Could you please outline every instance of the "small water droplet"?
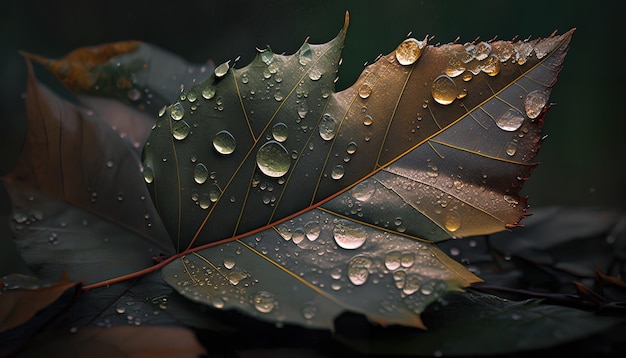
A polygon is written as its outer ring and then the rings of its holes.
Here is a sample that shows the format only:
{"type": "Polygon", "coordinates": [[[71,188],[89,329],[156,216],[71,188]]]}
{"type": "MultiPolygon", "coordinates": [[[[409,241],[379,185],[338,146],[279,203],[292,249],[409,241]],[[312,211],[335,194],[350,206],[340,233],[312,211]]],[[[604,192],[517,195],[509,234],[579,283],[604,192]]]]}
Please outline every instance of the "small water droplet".
{"type": "Polygon", "coordinates": [[[170,109],[170,115],[172,119],[177,121],[182,119],[184,115],[184,109],[180,102],[177,102],[171,106],[170,109]]]}
{"type": "Polygon", "coordinates": [[[317,81],[318,80],[322,77],[322,73],[316,68],[314,68],[310,70],[308,74],[309,78],[313,81],[317,81]]]}
{"type": "Polygon", "coordinates": [[[345,172],[345,170],[343,166],[341,165],[337,165],[332,169],[331,174],[331,178],[335,180],[339,180],[340,179],[344,176],[345,172]]]}
{"type": "Polygon", "coordinates": [[[221,194],[221,190],[217,184],[213,184],[209,190],[209,194],[208,194],[210,202],[216,202],[219,198],[221,194]]]}
{"type": "Polygon", "coordinates": [[[411,65],[417,61],[421,55],[422,51],[426,44],[426,39],[423,41],[419,41],[413,38],[409,38],[404,41],[396,48],[395,55],[396,58],[401,65],[411,65]]]}
{"type": "Polygon", "coordinates": [[[223,77],[227,73],[230,68],[230,61],[226,61],[215,68],[214,73],[217,78],[223,77]]]}
{"type": "Polygon", "coordinates": [[[446,229],[450,232],[454,232],[458,230],[460,228],[461,224],[461,217],[459,213],[453,210],[450,210],[445,213],[444,220],[444,225],[446,229]]]}
{"type": "Polygon", "coordinates": [[[322,118],[319,125],[319,133],[322,139],[327,141],[333,139],[336,133],[337,122],[335,120],[329,113],[325,113],[322,118]]]}
{"type": "Polygon", "coordinates": [[[267,313],[271,312],[274,308],[276,304],[276,299],[275,301],[274,295],[266,291],[258,291],[254,296],[253,300],[254,306],[259,312],[263,313],[267,313]]]}
{"type": "Polygon", "coordinates": [[[456,98],[459,92],[455,83],[453,79],[446,75],[440,75],[433,81],[431,89],[432,96],[435,101],[443,105],[447,105],[452,103],[456,98]]]}
{"type": "Polygon", "coordinates": [[[514,131],[520,128],[524,120],[524,117],[521,112],[514,108],[509,108],[506,112],[496,119],[496,125],[501,129],[507,131],[514,131]]]}
{"type": "Polygon", "coordinates": [[[370,180],[366,180],[356,185],[351,191],[351,194],[354,199],[364,202],[371,198],[375,191],[375,186],[370,180]]]}
{"type": "Polygon", "coordinates": [[[262,146],[257,153],[256,160],[258,168],[267,176],[278,178],[286,174],[290,167],[291,163],[291,158],[288,152],[283,145],[276,141],[269,141],[262,146]]]}
{"type": "Polygon", "coordinates": [[[223,263],[225,268],[230,270],[231,269],[235,266],[236,262],[234,257],[230,255],[228,255],[224,257],[224,259],[223,263]]]}
{"type": "Polygon", "coordinates": [[[357,144],[354,142],[350,142],[347,147],[346,150],[347,153],[351,155],[355,153],[357,149],[357,144]]]}
{"type": "Polygon", "coordinates": [[[359,96],[363,99],[367,99],[370,95],[372,91],[371,87],[367,84],[364,84],[359,88],[358,92],[359,96]]]}
{"type": "Polygon", "coordinates": [[[365,126],[369,126],[372,125],[373,121],[373,119],[370,115],[366,115],[364,119],[363,123],[365,126]]]}
{"type": "Polygon", "coordinates": [[[389,270],[393,270],[391,271],[398,269],[401,265],[401,253],[396,251],[392,251],[392,252],[387,253],[385,257],[385,267],[389,270]]]}
{"type": "Polygon", "coordinates": [[[150,166],[144,166],[143,171],[144,179],[146,183],[152,183],[154,179],[154,175],[153,170],[150,166]]]}
{"type": "Polygon", "coordinates": [[[194,169],[194,178],[195,182],[199,184],[203,184],[207,180],[208,176],[208,171],[207,167],[203,164],[201,163],[197,163],[194,169]]]}
{"type": "Polygon", "coordinates": [[[277,91],[274,95],[274,99],[279,102],[283,100],[284,98],[283,94],[279,91],[277,91]]]}
{"type": "Polygon", "coordinates": [[[223,131],[218,132],[213,139],[213,146],[216,151],[221,154],[226,155],[232,154],[235,150],[236,146],[236,142],[235,139],[231,133],[225,130],[221,130],[223,131]]]}
{"type": "Polygon", "coordinates": [[[308,111],[305,104],[303,103],[301,103],[298,107],[298,116],[300,119],[304,119],[306,116],[308,112],[308,111]]]}
{"type": "Polygon", "coordinates": [[[116,312],[119,314],[123,314],[127,311],[126,310],[125,306],[121,305],[117,305],[119,306],[116,306],[116,312]]]}
{"type": "Polygon", "coordinates": [[[320,222],[316,221],[308,221],[304,226],[304,230],[306,234],[307,239],[311,241],[315,241],[319,236],[321,232],[320,222]]]}
{"type": "Polygon", "coordinates": [[[511,140],[506,146],[505,150],[506,154],[512,157],[513,156],[517,153],[516,152],[518,145],[518,141],[516,140],[511,140]]]}
{"type": "Polygon", "coordinates": [[[333,236],[338,246],[345,249],[356,249],[362,246],[366,242],[367,235],[364,229],[356,224],[346,220],[339,220],[335,225],[333,229],[333,236]]]}
{"type": "Polygon", "coordinates": [[[137,88],[133,88],[129,90],[127,94],[128,99],[132,101],[137,101],[141,99],[141,93],[137,88]]]}
{"type": "Polygon", "coordinates": [[[465,72],[462,77],[462,79],[464,82],[468,82],[469,81],[473,78],[473,74],[470,72],[465,72]]]}
{"type": "Polygon", "coordinates": [[[174,122],[172,126],[172,133],[174,138],[178,140],[182,140],[185,139],[190,132],[191,128],[190,127],[184,120],[179,120],[181,121],[174,122]]]}
{"type": "Polygon", "coordinates": [[[307,66],[312,60],[313,52],[309,44],[308,43],[304,43],[300,49],[298,53],[298,59],[299,63],[303,66],[307,66]]]}
{"type": "Polygon", "coordinates": [[[314,318],[317,312],[317,306],[313,303],[306,303],[302,309],[302,314],[305,319],[309,320],[314,318]]]}
{"type": "Polygon", "coordinates": [[[206,99],[208,100],[213,98],[216,92],[216,90],[213,86],[209,85],[202,91],[202,96],[206,99]]]}
{"type": "Polygon", "coordinates": [[[526,113],[530,119],[534,119],[538,117],[547,103],[548,98],[545,92],[537,90],[529,93],[525,98],[524,103],[526,113]]]}
{"type": "Polygon", "coordinates": [[[352,284],[357,286],[362,285],[366,282],[369,276],[369,269],[372,265],[372,261],[369,257],[363,256],[354,256],[350,261],[348,265],[348,269],[347,274],[349,279],[352,284]]]}

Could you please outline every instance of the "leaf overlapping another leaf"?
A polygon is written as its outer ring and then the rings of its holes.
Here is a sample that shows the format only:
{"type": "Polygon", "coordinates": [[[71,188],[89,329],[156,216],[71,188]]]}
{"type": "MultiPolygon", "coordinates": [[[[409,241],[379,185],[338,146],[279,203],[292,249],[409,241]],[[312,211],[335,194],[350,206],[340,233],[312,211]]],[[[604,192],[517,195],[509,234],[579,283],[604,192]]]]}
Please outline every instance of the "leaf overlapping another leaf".
{"type": "Polygon", "coordinates": [[[516,226],[527,210],[525,200],[517,194],[537,163],[532,162],[541,142],[541,128],[551,89],[566,54],[572,31],[542,40],[429,46],[411,38],[367,68],[353,86],[337,94],[332,91],[348,22],[334,40],[322,45],[305,44],[291,57],[262,50],[248,67],[230,70],[229,62],[217,67],[214,76],[182,93],[179,100],[162,112],[143,152],[145,179],[176,248],[186,254],[163,269],[164,278],[183,295],[219,308],[237,308],[268,320],[290,322],[319,327],[332,327],[332,318],[345,309],[360,312],[380,323],[422,326],[418,315],[428,304],[446,292],[480,280],[438,250],[432,243],[454,237],[492,233],[516,226]]]}

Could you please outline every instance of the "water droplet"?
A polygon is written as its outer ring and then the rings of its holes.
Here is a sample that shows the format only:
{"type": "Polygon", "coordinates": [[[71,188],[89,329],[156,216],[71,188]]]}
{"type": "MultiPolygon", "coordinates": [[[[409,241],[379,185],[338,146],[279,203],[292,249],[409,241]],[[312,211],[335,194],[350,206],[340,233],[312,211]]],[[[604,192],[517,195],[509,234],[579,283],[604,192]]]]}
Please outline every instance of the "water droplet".
{"type": "Polygon", "coordinates": [[[505,193],[504,197],[503,197],[506,202],[512,206],[515,206],[519,204],[519,202],[517,198],[515,196],[506,194],[505,193]]]}
{"type": "Polygon", "coordinates": [[[534,119],[538,117],[543,109],[547,103],[548,98],[545,92],[537,90],[538,91],[529,92],[524,101],[525,111],[529,118],[534,119]]]}
{"type": "Polygon", "coordinates": [[[520,128],[524,120],[524,117],[521,112],[514,108],[509,108],[506,112],[496,119],[496,125],[501,129],[507,131],[514,131],[520,128]]]}
{"type": "Polygon", "coordinates": [[[319,236],[321,232],[320,222],[316,221],[309,221],[304,225],[304,229],[306,234],[307,239],[311,241],[315,241],[319,236]]]}
{"type": "Polygon", "coordinates": [[[459,91],[453,79],[446,75],[440,75],[434,80],[431,88],[431,92],[434,100],[439,103],[443,105],[447,105],[452,103],[456,98],[459,91]]]}
{"type": "Polygon", "coordinates": [[[331,174],[331,178],[335,180],[339,180],[340,179],[344,176],[345,172],[345,170],[343,166],[341,165],[337,165],[332,169],[331,174]]]}
{"type": "Polygon", "coordinates": [[[309,44],[308,43],[304,43],[300,49],[298,53],[298,60],[301,65],[304,66],[308,65],[312,60],[313,53],[311,48],[309,44]]]}
{"type": "Polygon", "coordinates": [[[253,298],[254,306],[259,312],[263,313],[267,313],[271,312],[274,308],[276,304],[276,299],[275,301],[274,295],[266,291],[258,291],[253,298]]]}
{"type": "Polygon", "coordinates": [[[210,202],[216,202],[219,198],[221,194],[221,190],[217,184],[213,184],[209,190],[209,194],[208,195],[210,202]]]}
{"type": "Polygon", "coordinates": [[[491,46],[488,42],[480,41],[475,47],[475,49],[474,56],[476,60],[481,61],[485,59],[490,54],[491,50],[491,46]]]}
{"type": "Polygon", "coordinates": [[[184,109],[180,102],[177,102],[171,106],[170,109],[170,115],[172,119],[177,121],[183,118],[184,114],[184,109]]]}
{"type": "Polygon", "coordinates": [[[126,307],[122,305],[118,305],[117,307],[116,305],[116,312],[119,314],[124,314],[126,311],[126,307]]]}
{"type": "Polygon", "coordinates": [[[175,122],[174,122],[172,126],[172,133],[174,138],[178,140],[182,140],[185,139],[190,132],[190,126],[183,120],[175,122]]]}
{"type": "Polygon", "coordinates": [[[373,122],[373,118],[369,115],[366,115],[364,119],[363,125],[364,124],[366,126],[370,126],[373,122]]]}
{"type": "Polygon", "coordinates": [[[418,60],[422,53],[422,51],[426,44],[426,39],[423,41],[419,41],[413,38],[409,38],[404,41],[396,48],[395,55],[396,58],[401,65],[410,65],[414,63],[418,60]]]}
{"type": "Polygon", "coordinates": [[[269,50],[262,50],[260,54],[261,60],[267,65],[268,65],[273,62],[274,58],[274,53],[273,53],[269,50]]]}
{"type": "Polygon", "coordinates": [[[345,249],[356,249],[360,247],[365,243],[367,235],[364,229],[356,224],[346,220],[339,220],[335,225],[333,229],[333,236],[338,246],[345,249]]]}
{"type": "Polygon", "coordinates": [[[367,84],[364,84],[359,88],[358,92],[359,96],[363,99],[367,99],[370,95],[372,91],[371,87],[367,84]]]}
{"type": "Polygon", "coordinates": [[[213,98],[216,92],[216,89],[212,86],[208,85],[202,92],[202,96],[206,99],[208,100],[213,98]]]}
{"type": "Polygon", "coordinates": [[[512,140],[506,145],[505,150],[506,154],[510,156],[514,156],[516,153],[516,152],[518,145],[518,141],[516,140],[512,140]]]}
{"type": "Polygon", "coordinates": [[[288,135],[288,129],[287,125],[281,122],[276,124],[272,127],[272,135],[275,140],[279,142],[283,142],[287,139],[288,135]]]}
{"type": "Polygon", "coordinates": [[[225,268],[230,270],[231,269],[235,266],[235,259],[233,256],[229,255],[228,255],[224,257],[224,262],[223,260],[224,266],[225,268]]]}
{"type": "Polygon", "coordinates": [[[370,258],[363,256],[354,256],[350,261],[348,265],[348,269],[347,274],[349,279],[352,284],[357,286],[362,285],[367,281],[369,274],[369,269],[372,265],[372,261],[370,258]]]}
{"type": "Polygon", "coordinates": [[[389,270],[394,270],[398,269],[401,265],[401,253],[396,251],[393,251],[386,254],[384,264],[385,262],[385,267],[389,270]]]}
{"type": "Polygon", "coordinates": [[[196,164],[196,165],[194,169],[194,179],[196,183],[201,184],[202,184],[207,180],[208,176],[208,171],[207,167],[203,164],[201,163],[196,164]]]}
{"type": "Polygon", "coordinates": [[[370,180],[366,180],[356,185],[351,191],[351,196],[355,199],[363,202],[369,200],[375,191],[375,186],[370,180]]]}
{"type": "Polygon", "coordinates": [[[154,179],[154,175],[153,170],[150,166],[144,166],[143,171],[144,179],[146,183],[152,183],[154,179]]]}
{"type": "Polygon", "coordinates": [[[306,233],[303,228],[296,228],[293,232],[291,237],[292,241],[296,244],[298,244],[302,242],[306,236],[306,233]]]}
{"type": "Polygon", "coordinates": [[[309,320],[314,318],[317,312],[317,306],[313,303],[306,303],[302,309],[302,314],[305,319],[309,320]]]}
{"type": "Polygon", "coordinates": [[[446,229],[450,232],[454,232],[458,230],[460,228],[461,224],[461,218],[460,214],[453,210],[452,210],[445,212],[444,221],[444,225],[446,229]]]}
{"type": "Polygon", "coordinates": [[[137,100],[141,99],[141,93],[137,88],[133,88],[129,90],[127,94],[128,99],[132,101],[139,101],[137,100]]]}
{"type": "Polygon", "coordinates": [[[411,267],[414,263],[415,261],[415,257],[413,253],[405,253],[401,255],[400,263],[401,262],[401,267],[407,268],[411,267]]]}
{"type": "Polygon", "coordinates": [[[325,113],[322,118],[319,125],[319,133],[322,139],[327,141],[333,139],[336,133],[337,122],[335,120],[329,113],[325,113]]]}
{"type": "Polygon", "coordinates": [[[473,74],[470,72],[465,72],[462,77],[462,79],[464,82],[468,82],[469,81],[473,78],[473,74]]]}
{"type": "Polygon", "coordinates": [[[213,146],[216,151],[221,154],[227,155],[233,153],[235,149],[236,145],[235,139],[230,132],[225,130],[221,130],[223,131],[218,132],[213,139],[213,146]]]}
{"type": "Polygon", "coordinates": [[[304,119],[306,116],[308,112],[308,111],[305,104],[303,103],[298,106],[298,116],[300,119],[304,119]]]}
{"type": "Polygon", "coordinates": [[[496,76],[500,71],[501,67],[501,63],[498,58],[494,55],[490,55],[485,62],[482,68],[483,72],[490,76],[496,76]]]}
{"type": "Polygon", "coordinates": [[[355,153],[357,149],[357,144],[354,142],[350,142],[347,147],[346,152],[351,155],[355,153]]]}
{"type": "Polygon", "coordinates": [[[420,276],[413,274],[406,275],[402,289],[402,292],[407,295],[411,295],[419,290],[422,279],[420,276]]]}
{"type": "Polygon", "coordinates": [[[290,155],[283,145],[276,141],[269,141],[259,148],[256,158],[257,166],[265,175],[278,178],[286,174],[290,167],[291,163],[290,155]]]}
{"type": "Polygon", "coordinates": [[[214,73],[217,78],[223,77],[227,73],[230,68],[230,61],[226,61],[215,68],[214,73]]]}
{"type": "Polygon", "coordinates": [[[316,68],[314,68],[310,70],[308,74],[309,78],[313,81],[317,81],[318,80],[322,77],[322,73],[316,68]]]}
{"type": "Polygon", "coordinates": [[[280,91],[277,91],[274,96],[274,98],[275,100],[280,102],[281,101],[285,98],[284,97],[280,91]]]}

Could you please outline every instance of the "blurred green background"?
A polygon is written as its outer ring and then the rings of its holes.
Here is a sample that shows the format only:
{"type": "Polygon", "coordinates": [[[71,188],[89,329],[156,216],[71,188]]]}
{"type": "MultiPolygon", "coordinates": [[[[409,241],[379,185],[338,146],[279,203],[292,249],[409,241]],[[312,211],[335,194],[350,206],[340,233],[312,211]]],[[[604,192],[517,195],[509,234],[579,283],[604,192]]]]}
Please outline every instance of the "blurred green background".
{"type": "MultiPolygon", "coordinates": [[[[0,7],[0,104],[3,129],[0,133],[0,148],[14,148],[19,145],[22,131],[11,122],[24,114],[25,64],[17,53],[19,49],[55,58],[79,47],[114,41],[135,39],[151,43],[180,55],[191,62],[200,63],[211,59],[216,63],[241,56],[237,67],[246,66],[256,53],[255,48],[270,46],[276,52],[294,53],[308,36],[312,43],[327,42],[342,28],[345,10],[350,11],[350,22],[337,90],[347,87],[359,76],[365,62],[371,62],[381,53],[390,53],[411,31],[417,39],[427,34],[436,36],[432,42],[471,41],[480,36],[481,40],[547,37],[555,30],[561,33],[577,27],[564,67],[550,100],[558,104],[548,112],[545,128],[548,137],[537,157],[541,163],[522,191],[530,196],[530,206],[565,205],[625,208],[626,190],[626,173],[624,163],[626,127],[623,102],[626,67],[621,63],[626,32],[621,3],[617,1],[373,1],[369,0],[335,1],[289,1],[281,0],[259,1],[98,1],[71,0],[63,1],[4,1],[0,7]]],[[[12,156],[5,150],[0,157],[4,169],[12,156]]]]}

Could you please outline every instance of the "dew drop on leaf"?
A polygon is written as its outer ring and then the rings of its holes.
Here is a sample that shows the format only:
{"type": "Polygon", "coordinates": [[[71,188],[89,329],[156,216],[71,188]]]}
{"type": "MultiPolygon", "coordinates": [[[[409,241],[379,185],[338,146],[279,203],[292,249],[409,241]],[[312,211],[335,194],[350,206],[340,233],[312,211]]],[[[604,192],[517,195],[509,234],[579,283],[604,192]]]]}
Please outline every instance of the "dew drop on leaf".
{"type": "Polygon", "coordinates": [[[485,62],[483,68],[482,66],[482,71],[488,75],[493,77],[499,74],[501,68],[501,64],[499,60],[495,55],[490,55],[485,62]]]}
{"type": "Polygon", "coordinates": [[[529,93],[525,98],[524,103],[525,111],[529,118],[533,119],[537,118],[547,103],[547,95],[542,91],[537,90],[529,93]]]}
{"type": "Polygon", "coordinates": [[[224,257],[224,259],[223,263],[225,268],[230,270],[231,269],[235,266],[235,259],[233,256],[229,255],[228,255],[224,257]]]}
{"type": "Polygon", "coordinates": [[[512,157],[513,156],[516,154],[518,143],[516,140],[511,140],[506,146],[505,150],[506,154],[512,157]]]}
{"type": "Polygon", "coordinates": [[[211,203],[212,202],[216,202],[219,198],[221,194],[221,191],[219,187],[215,184],[213,184],[209,190],[208,196],[211,203]]]}
{"type": "Polygon", "coordinates": [[[304,305],[302,309],[302,314],[305,319],[309,320],[314,318],[317,312],[317,306],[313,303],[309,302],[304,305]]]}
{"type": "Polygon", "coordinates": [[[396,58],[401,65],[410,65],[414,63],[418,60],[422,53],[423,48],[426,44],[426,41],[419,41],[413,38],[409,38],[404,41],[396,48],[395,55],[396,58]]]}
{"type": "Polygon", "coordinates": [[[372,91],[371,87],[367,84],[364,84],[359,88],[358,92],[359,96],[363,99],[367,99],[370,95],[372,91]]]}
{"type": "Polygon", "coordinates": [[[275,301],[274,295],[266,291],[258,291],[254,296],[253,300],[255,309],[262,313],[267,313],[271,312],[274,308],[276,304],[276,299],[275,301]]]}
{"type": "Polygon", "coordinates": [[[274,54],[269,50],[262,50],[260,54],[261,60],[267,65],[271,64],[273,62],[274,58],[274,54]]]}
{"type": "Polygon", "coordinates": [[[348,265],[347,275],[351,283],[357,286],[362,285],[367,281],[369,274],[369,269],[372,265],[372,261],[369,257],[363,256],[354,256],[350,261],[348,265]]]}
{"type": "Polygon", "coordinates": [[[452,210],[445,212],[444,221],[444,225],[446,229],[450,232],[454,232],[458,230],[460,228],[461,224],[461,218],[459,213],[453,210],[452,210]]]}
{"type": "Polygon", "coordinates": [[[389,270],[394,270],[398,269],[401,265],[401,253],[397,251],[393,251],[386,254],[384,262],[385,263],[385,267],[389,270]]]}
{"type": "Polygon", "coordinates": [[[365,126],[369,126],[372,125],[373,121],[373,119],[370,115],[366,115],[364,120],[363,123],[365,126]]]}
{"type": "Polygon", "coordinates": [[[203,164],[201,163],[197,163],[194,169],[194,181],[199,184],[203,184],[207,180],[208,176],[208,171],[207,167],[203,164]]]}
{"type": "Polygon", "coordinates": [[[345,220],[339,220],[335,225],[333,229],[333,235],[334,239],[338,246],[345,249],[356,249],[360,247],[365,243],[367,235],[363,228],[349,221],[345,220]]]}
{"type": "Polygon", "coordinates": [[[354,199],[364,202],[371,198],[375,191],[375,186],[370,180],[366,180],[356,185],[351,191],[351,194],[354,199]]]}
{"type": "Polygon", "coordinates": [[[143,171],[144,179],[146,183],[152,183],[154,179],[154,175],[153,170],[150,166],[144,166],[143,171]]]}
{"type": "Polygon", "coordinates": [[[422,281],[420,276],[414,274],[405,275],[404,284],[402,288],[402,292],[407,295],[410,295],[418,291],[420,288],[421,281],[422,281]]]}
{"type": "Polygon", "coordinates": [[[288,152],[283,145],[276,141],[272,140],[264,144],[257,153],[256,160],[258,168],[267,176],[277,178],[286,174],[290,167],[291,163],[291,158],[288,152]]]}
{"type": "Polygon", "coordinates": [[[322,118],[319,125],[319,133],[322,139],[327,141],[333,139],[336,133],[337,122],[335,120],[329,113],[325,113],[322,118]]]}
{"type": "Polygon", "coordinates": [[[505,131],[514,131],[520,128],[524,120],[523,114],[514,108],[509,108],[508,110],[495,120],[497,126],[501,129],[505,131]]]}
{"type": "Polygon", "coordinates": [[[431,89],[432,96],[435,101],[443,105],[447,105],[452,103],[456,98],[459,92],[455,83],[453,79],[446,75],[440,75],[433,81],[431,89]]]}
{"type": "Polygon", "coordinates": [[[208,100],[213,98],[216,92],[216,91],[215,87],[208,85],[204,90],[203,88],[202,95],[203,97],[208,100]]]}
{"type": "Polygon", "coordinates": [[[309,44],[308,43],[304,43],[300,49],[298,53],[298,62],[303,66],[305,66],[309,64],[312,60],[313,53],[311,48],[309,44]]]}
{"type": "Polygon", "coordinates": [[[172,133],[174,138],[178,140],[182,140],[185,139],[190,132],[190,126],[183,120],[175,122],[174,122],[172,126],[172,133]]]}
{"type": "Polygon", "coordinates": [[[309,221],[304,225],[304,229],[306,234],[307,239],[311,241],[315,241],[319,236],[321,232],[320,222],[316,221],[309,221]]]}
{"type": "Polygon", "coordinates": [[[357,149],[357,144],[354,142],[350,142],[347,147],[346,152],[351,155],[355,153],[357,149]]]}
{"type": "Polygon", "coordinates": [[[331,174],[331,178],[335,180],[339,180],[340,179],[344,176],[345,172],[345,170],[343,166],[341,165],[337,165],[332,169],[331,174]]]}
{"type": "Polygon", "coordinates": [[[170,109],[170,115],[172,119],[177,121],[182,119],[184,115],[184,109],[180,102],[177,102],[171,106],[170,109]]]}
{"type": "Polygon", "coordinates": [[[214,73],[217,78],[223,77],[227,73],[230,68],[230,61],[226,61],[215,68],[214,73]]]}
{"type": "Polygon", "coordinates": [[[293,232],[291,237],[293,242],[296,244],[298,244],[302,242],[306,236],[306,233],[304,229],[302,228],[296,228],[293,232]]]}
{"type": "Polygon", "coordinates": [[[231,133],[225,130],[221,130],[223,131],[218,132],[213,139],[213,146],[216,151],[221,154],[227,155],[233,153],[235,149],[236,145],[235,139],[231,133]]]}
{"type": "Polygon", "coordinates": [[[275,140],[279,142],[283,142],[287,139],[288,135],[288,129],[287,125],[281,122],[276,124],[272,127],[272,135],[274,139],[275,140]]]}
{"type": "Polygon", "coordinates": [[[322,73],[316,68],[314,68],[309,71],[308,76],[312,81],[316,81],[320,79],[322,77],[322,73]]]}

